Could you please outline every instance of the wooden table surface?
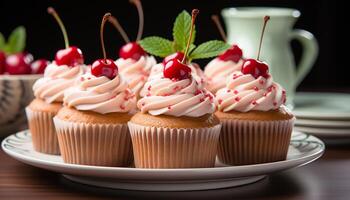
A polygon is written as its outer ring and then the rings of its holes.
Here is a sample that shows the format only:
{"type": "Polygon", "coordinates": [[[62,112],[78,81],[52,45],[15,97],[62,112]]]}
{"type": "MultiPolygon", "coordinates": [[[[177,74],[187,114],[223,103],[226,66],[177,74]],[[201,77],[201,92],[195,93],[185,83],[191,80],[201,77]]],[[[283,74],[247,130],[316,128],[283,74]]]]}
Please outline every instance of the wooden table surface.
{"type": "Polygon", "coordinates": [[[148,192],[117,190],[111,190],[87,186],[71,182],[65,179],[59,174],[29,166],[15,160],[6,155],[1,149],[0,152],[0,200],[17,199],[41,200],[62,199],[66,200],[75,199],[234,199],[277,199],[281,200],[288,199],[302,200],[304,199],[323,200],[350,199],[350,143],[339,145],[327,145],[326,152],[321,159],[306,166],[290,170],[272,175],[256,183],[240,187],[216,190],[189,192],[148,192]]]}

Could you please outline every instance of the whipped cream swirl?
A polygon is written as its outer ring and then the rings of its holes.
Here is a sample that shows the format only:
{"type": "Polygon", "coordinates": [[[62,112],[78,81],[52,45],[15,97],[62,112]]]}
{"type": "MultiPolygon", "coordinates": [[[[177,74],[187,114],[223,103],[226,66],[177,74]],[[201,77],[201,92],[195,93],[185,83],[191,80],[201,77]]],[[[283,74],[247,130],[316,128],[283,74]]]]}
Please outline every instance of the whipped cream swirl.
{"type": "Polygon", "coordinates": [[[162,78],[158,79],[153,79],[148,81],[145,85],[147,89],[147,95],[138,101],[137,105],[143,114],[147,112],[152,115],[169,115],[179,117],[181,116],[196,117],[202,116],[209,113],[213,113],[215,110],[215,106],[214,99],[212,94],[202,87],[192,78],[177,81],[166,78],[162,78]]]}
{"type": "Polygon", "coordinates": [[[240,71],[234,73],[227,78],[226,87],[219,90],[216,94],[216,98],[218,103],[218,107],[219,111],[225,112],[236,111],[242,112],[246,112],[254,110],[259,111],[265,111],[277,109],[286,102],[286,92],[278,83],[274,82],[271,75],[266,78],[261,76],[256,79],[250,74],[244,74],[240,71]]]}
{"type": "Polygon", "coordinates": [[[213,93],[215,93],[220,89],[225,87],[226,80],[229,75],[236,71],[240,71],[242,67],[243,63],[243,59],[240,59],[237,63],[232,61],[225,61],[218,58],[216,58],[209,62],[205,68],[204,73],[208,79],[208,83],[206,88],[213,93]]]}
{"type": "Polygon", "coordinates": [[[131,90],[137,95],[147,80],[153,66],[156,65],[156,61],[154,57],[152,56],[141,56],[139,60],[135,60],[130,58],[128,59],[119,58],[116,62],[117,66],[118,66],[119,72],[127,81],[131,90]]]}
{"type": "Polygon", "coordinates": [[[70,107],[74,107],[78,110],[87,111],[92,111],[103,114],[116,112],[120,112],[124,113],[129,111],[135,108],[136,102],[136,98],[133,92],[129,88],[127,83],[119,74],[112,80],[104,76],[97,77],[93,75],[89,72],[88,72],[79,78],[74,86],[66,90],[64,94],[64,104],[70,107]]]}
{"type": "MultiPolygon", "coordinates": [[[[192,63],[188,65],[191,69],[191,74],[193,78],[200,86],[201,87],[206,87],[207,79],[207,78],[204,74],[203,70],[199,67],[199,65],[195,63],[192,63]]],[[[164,65],[161,63],[154,65],[151,70],[150,74],[148,78],[148,81],[156,79],[160,79],[164,77],[163,75],[164,65]]],[[[140,94],[140,96],[143,97],[147,94],[147,87],[145,86],[141,89],[140,94]]]]}
{"type": "Polygon", "coordinates": [[[49,64],[45,70],[44,76],[36,81],[33,86],[34,96],[41,99],[45,100],[45,102],[49,103],[58,102],[62,102],[64,95],[64,91],[68,88],[72,86],[77,78],[85,72],[86,66],[84,65],[78,65],[73,67],[65,65],[58,66],[54,61],[53,63],[49,64]]]}

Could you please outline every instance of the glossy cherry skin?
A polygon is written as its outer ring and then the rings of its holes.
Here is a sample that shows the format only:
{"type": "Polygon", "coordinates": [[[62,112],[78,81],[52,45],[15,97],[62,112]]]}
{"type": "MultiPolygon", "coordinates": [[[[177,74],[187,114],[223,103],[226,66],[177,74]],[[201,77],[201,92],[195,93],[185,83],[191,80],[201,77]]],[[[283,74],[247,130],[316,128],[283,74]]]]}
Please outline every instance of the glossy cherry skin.
{"type": "Polygon", "coordinates": [[[55,61],[57,65],[66,65],[72,67],[73,67],[79,64],[83,64],[84,62],[84,58],[81,50],[78,48],[74,46],[71,46],[71,47],[64,49],[59,50],[56,54],[55,57],[55,61]]]}
{"type": "Polygon", "coordinates": [[[174,53],[169,55],[164,58],[162,62],[164,66],[165,66],[167,62],[174,59],[178,59],[178,60],[182,61],[185,55],[183,54],[185,53],[180,52],[176,52],[174,53]]]}
{"type": "Polygon", "coordinates": [[[241,49],[238,45],[232,45],[232,47],[231,47],[224,52],[224,53],[217,57],[221,60],[226,61],[232,61],[236,63],[242,58],[243,54],[243,53],[241,49]]]}
{"type": "Polygon", "coordinates": [[[125,59],[132,58],[130,59],[138,60],[141,58],[139,57],[146,55],[146,52],[144,50],[138,43],[134,42],[129,42],[121,47],[119,51],[119,57],[125,59]]]}
{"type": "Polygon", "coordinates": [[[165,78],[180,80],[186,79],[190,77],[191,75],[191,68],[186,65],[182,63],[177,59],[173,59],[173,60],[168,61],[164,67],[163,74],[165,78]]]}
{"type": "Polygon", "coordinates": [[[94,76],[98,77],[103,76],[107,77],[110,79],[111,79],[115,78],[118,74],[118,68],[117,66],[112,59],[98,59],[92,64],[91,68],[91,72],[94,76]]]}
{"type": "Polygon", "coordinates": [[[0,74],[3,74],[5,72],[6,58],[6,54],[4,52],[0,51],[0,74]]]}
{"type": "Polygon", "coordinates": [[[242,70],[241,70],[243,74],[250,74],[255,78],[259,78],[257,77],[261,76],[265,78],[268,78],[269,76],[268,72],[269,70],[268,65],[265,63],[255,59],[246,59],[244,63],[243,62],[242,70]]]}
{"type": "Polygon", "coordinates": [[[29,74],[31,73],[31,69],[30,64],[31,64],[33,60],[33,56],[31,54],[21,52],[23,53],[12,54],[14,55],[9,55],[6,59],[6,72],[13,75],[25,74],[29,74]]]}
{"type": "Polygon", "coordinates": [[[31,73],[34,74],[43,74],[46,68],[49,63],[49,61],[45,59],[39,59],[31,63],[31,73]]]}

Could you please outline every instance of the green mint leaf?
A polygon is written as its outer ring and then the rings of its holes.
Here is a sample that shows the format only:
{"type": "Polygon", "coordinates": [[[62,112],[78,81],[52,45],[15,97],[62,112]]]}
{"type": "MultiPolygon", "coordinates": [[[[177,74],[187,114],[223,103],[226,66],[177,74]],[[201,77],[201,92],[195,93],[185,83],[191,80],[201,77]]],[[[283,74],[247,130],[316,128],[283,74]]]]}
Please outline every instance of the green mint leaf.
{"type": "Polygon", "coordinates": [[[222,41],[216,40],[212,40],[201,44],[195,49],[193,50],[189,56],[190,59],[200,59],[214,57],[218,55],[223,52],[229,48],[230,48],[230,45],[222,41]]]}
{"type": "Polygon", "coordinates": [[[6,41],[2,33],[0,33],[0,50],[4,50],[5,44],[6,46],[6,41]]]}
{"type": "Polygon", "coordinates": [[[24,27],[22,26],[20,26],[13,30],[9,37],[8,42],[6,46],[7,46],[6,48],[8,52],[6,52],[12,54],[15,53],[21,52],[23,51],[25,47],[26,37],[26,31],[24,27]]]}
{"type": "Polygon", "coordinates": [[[150,36],[152,37],[147,37],[138,42],[142,47],[145,51],[153,55],[161,57],[165,57],[173,53],[174,53],[173,42],[169,40],[160,37],[154,36],[150,36]]]}
{"type": "MultiPolygon", "coordinates": [[[[184,52],[187,44],[187,42],[190,36],[191,19],[191,15],[186,11],[184,10],[178,15],[175,21],[173,28],[173,37],[174,41],[176,44],[176,50],[184,52]]],[[[196,33],[195,28],[194,26],[194,28],[191,40],[191,44],[194,42],[196,33]]]]}

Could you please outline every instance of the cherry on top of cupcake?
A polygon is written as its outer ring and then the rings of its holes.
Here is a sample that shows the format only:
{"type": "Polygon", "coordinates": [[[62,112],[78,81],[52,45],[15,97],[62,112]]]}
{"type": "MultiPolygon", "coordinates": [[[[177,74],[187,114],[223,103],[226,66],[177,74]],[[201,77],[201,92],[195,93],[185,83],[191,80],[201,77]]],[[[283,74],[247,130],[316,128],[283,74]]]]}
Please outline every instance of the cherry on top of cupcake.
{"type": "Polygon", "coordinates": [[[175,58],[179,60],[183,60],[188,41],[189,41],[189,47],[188,52],[185,58],[186,63],[190,63],[193,59],[200,59],[214,57],[222,53],[231,46],[222,41],[217,40],[213,40],[205,42],[197,46],[194,44],[196,32],[195,26],[194,25],[192,34],[190,33],[192,17],[188,12],[184,10],[177,17],[174,24],[173,29],[173,39],[169,40],[158,36],[152,36],[142,39],[139,43],[143,49],[147,52],[151,54],[159,57],[164,58],[163,65],[166,65],[167,62],[175,58]]]}
{"type": "Polygon", "coordinates": [[[110,79],[111,79],[115,78],[118,74],[118,68],[114,61],[112,59],[108,59],[106,53],[104,41],[104,26],[107,20],[111,17],[111,13],[107,13],[103,16],[100,28],[100,36],[101,46],[103,53],[103,59],[97,59],[96,62],[95,60],[91,66],[91,73],[95,76],[97,77],[104,76],[110,79]]]}
{"type": "Polygon", "coordinates": [[[78,47],[74,46],[70,46],[69,43],[68,36],[64,25],[62,21],[56,11],[51,7],[50,6],[47,10],[49,14],[50,14],[54,17],[58,24],[62,32],[64,39],[65,45],[65,49],[58,50],[55,56],[55,61],[58,66],[65,65],[69,66],[70,67],[74,67],[80,64],[84,64],[84,58],[82,52],[78,47]]]}
{"type": "Polygon", "coordinates": [[[259,60],[262,43],[265,29],[267,23],[270,18],[270,16],[265,16],[262,30],[260,40],[259,47],[257,55],[257,59],[246,59],[244,63],[243,64],[242,70],[241,70],[243,74],[250,74],[255,78],[257,78],[261,76],[265,78],[267,78],[270,76],[268,72],[269,68],[267,63],[264,62],[259,60]]]}
{"type": "Polygon", "coordinates": [[[130,58],[134,60],[138,60],[143,56],[147,55],[143,48],[138,44],[139,41],[142,37],[144,26],[144,17],[142,5],[140,0],[130,0],[130,3],[134,4],[136,7],[138,12],[139,20],[139,24],[138,31],[136,39],[136,41],[131,41],[123,28],[120,24],[116,17],[112,16],[109,17],[108,20],[118,31],[120,33],[126,44],[121,47],[119,51],[119,57],[124,59],[128,59],[130,58]]]}
{"type": "MultiPolygon", "coordinates": [[[[232,61],[236,63],[239,62],[240,59],[242,59],[243,54],[242,50],[238,45],[234,44],[231,47],[224,52],[218,56],[218,59],[225,61],[232,61]]],[[[212,19],[216,26],[224,42],[227,42],[227,37],[225,32],[221,24],[218,16],[216,15],[212,15],[212,19]]]]}

